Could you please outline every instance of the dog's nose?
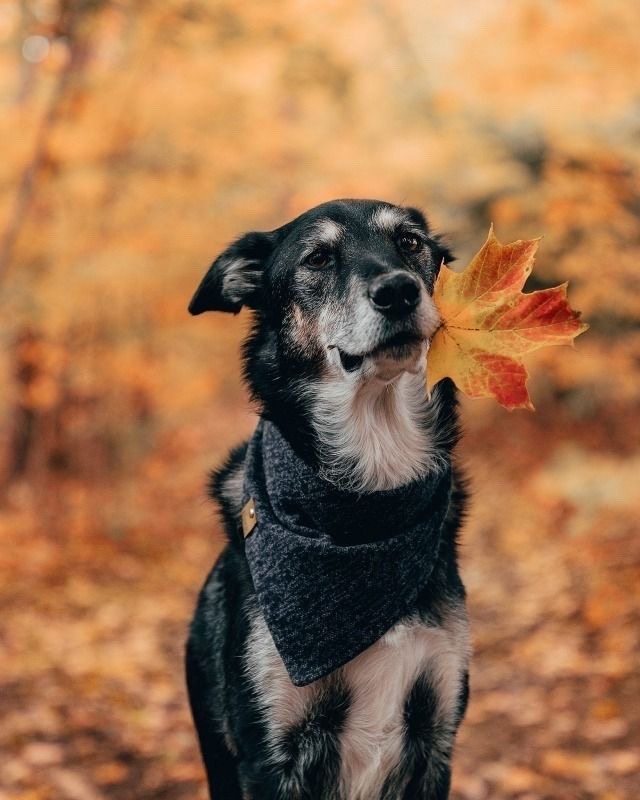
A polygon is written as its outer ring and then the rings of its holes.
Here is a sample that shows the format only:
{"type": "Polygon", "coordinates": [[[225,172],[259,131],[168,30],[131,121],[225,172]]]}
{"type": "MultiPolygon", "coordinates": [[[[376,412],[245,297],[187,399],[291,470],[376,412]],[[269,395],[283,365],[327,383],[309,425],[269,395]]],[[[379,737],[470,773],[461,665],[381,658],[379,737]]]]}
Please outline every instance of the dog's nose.
{"type": "Polygon", "coordinates": [[[418,304],[420,297],[420,290],[417,278],[402,269],[379,276],[370,283],[368,294],[372,305],[379,311],[385,314],[396,316],[402,316],[411,312],[418,304]]]}

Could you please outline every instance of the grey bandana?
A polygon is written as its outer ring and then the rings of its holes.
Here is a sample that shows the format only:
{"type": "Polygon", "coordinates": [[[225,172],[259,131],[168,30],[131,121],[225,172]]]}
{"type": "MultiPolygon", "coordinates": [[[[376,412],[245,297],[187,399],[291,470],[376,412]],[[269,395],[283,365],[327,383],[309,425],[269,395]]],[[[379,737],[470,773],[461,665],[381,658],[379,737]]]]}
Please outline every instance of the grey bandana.
{"type": "Polygon", "coordinates": [[[247,449],[243,503],[253,499],[256,524],[246,538],[245,549],[260,608],[293,684],[303,686],[329,673],[365,650],[415,607],[417,596],[427,583],[438,554],[442,527],[448,507],[451,487],[450,467],[398,489],[361,495],[341,490],[322,478],[294,452],[273,423],[260,421],[247,449]]]}

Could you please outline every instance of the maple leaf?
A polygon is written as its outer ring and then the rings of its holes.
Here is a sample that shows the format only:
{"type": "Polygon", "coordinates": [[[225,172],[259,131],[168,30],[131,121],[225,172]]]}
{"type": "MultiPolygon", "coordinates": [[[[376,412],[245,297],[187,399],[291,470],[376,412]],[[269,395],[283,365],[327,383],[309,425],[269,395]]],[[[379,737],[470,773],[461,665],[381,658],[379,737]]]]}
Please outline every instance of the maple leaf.
{"type": "Polygon", "coordinates": [[[533,408],[526,386],[528,374],[521,360],[525,354],[545,346],[573,343],[573,339],[589,327],[580,320],[580,314],[570,308],[566,296],[567,284],[526,294],[521,291],[532,267],[539,240],[520,240],[503,246],[495,236],[492,225],[485,243],[463,272],[457,273],[442,265],[434,290],[434,300],[443,322],[432,339],[428,356],[428,381],[430,387],[448,375],[469,398],[493,397],[506,408],[533,408]]]}

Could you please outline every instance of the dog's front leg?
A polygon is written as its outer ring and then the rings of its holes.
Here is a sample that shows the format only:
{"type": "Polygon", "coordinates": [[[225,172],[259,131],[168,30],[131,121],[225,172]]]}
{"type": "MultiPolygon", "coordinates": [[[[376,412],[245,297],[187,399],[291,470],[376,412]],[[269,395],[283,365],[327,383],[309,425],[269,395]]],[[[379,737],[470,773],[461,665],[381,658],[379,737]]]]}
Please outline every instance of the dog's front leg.
{"type": "Polygon", "coordinates": [[[431,750],[431,743],[425,740],[408,740],[407,750],[399,767],[388,778],[381,796],[383,800],[445,800],[449,798],[451,775],[450,759],[452,746],[441,743],[439,752],[435,753],[431,750]]]}
{"type": "Polygon", "coordinates": [[[343,686],[330,686],[316,699],[303,718],[284,731],[269,736],[265,746],[268,754],[266,768],[249,794],[252,800],[337,800],[341,797],[339,788],[340,770],[340,736],[349,705],[348,691],[343,686]]]}
{"type": "Polygon", "coordinates": [[[462,717],[468,694],[468,683],[465,675],[455,710],[451,714],[444,711],[441,700],[427,677],[423,676],[413,686],[405,706],[405,750],[397,771],[391,775],[383,793],[383,800],[445,800],[449,797],[451,778],[451,757],[456,730],[462,717]]]}

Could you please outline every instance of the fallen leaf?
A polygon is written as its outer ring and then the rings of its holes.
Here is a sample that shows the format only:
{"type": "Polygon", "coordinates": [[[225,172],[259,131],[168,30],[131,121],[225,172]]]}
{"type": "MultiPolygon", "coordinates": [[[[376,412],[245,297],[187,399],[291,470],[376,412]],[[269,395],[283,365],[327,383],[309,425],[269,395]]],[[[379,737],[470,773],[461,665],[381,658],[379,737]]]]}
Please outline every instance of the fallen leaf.
{"type": "Polygon", "coordinates": [[[588,327],[570,307],[566,297],[567,284],[526,294],[521,291],[531,271],[539,240],[521,240],[505,245],[499,242],[491,227],[487,240],[466,269],[459,274],[442,265],[434,291],[434,300],[442,318],[442,324],[432,340],[428,358],[428,379],[430,387],[448,375],[469,398],[493,397],[506,408],[533,408],[526,386],[528,374],[521,360],[525,354],[545,346],[568,344],[588,327]]]}
{"type": "Polygon", "coordinates": [[[100,785],[121,783],[129,776],[129,770],[124,764],[113,761],[98,765],[93,771],[93,777],[100,785]]]}
{"type": "Polygon", "coordinates": [[[568,779],[578,779],[582,781],[598,772],[598,765],[591,754],[559,749],[550,749],[543,754],[542,761],[542,769],[547,774],[568,779]]]}
{"type": "Polygon", "coordinates": [[[63,762],[65,757],[64,748],[60,745],[55,743],[39,742],[31,742],[25,746],[22,754],[24,759],[33,766],[38,767],[44,767],[63,762]]]}
{"type": "Polygon", "coordinates": [[[623,775],[632,774],[637,774],[640,767],[640,756],[637,752],[630,750],[619,750],[607,754],[604,758],[606,770],[611,773],[623,775]]]}

